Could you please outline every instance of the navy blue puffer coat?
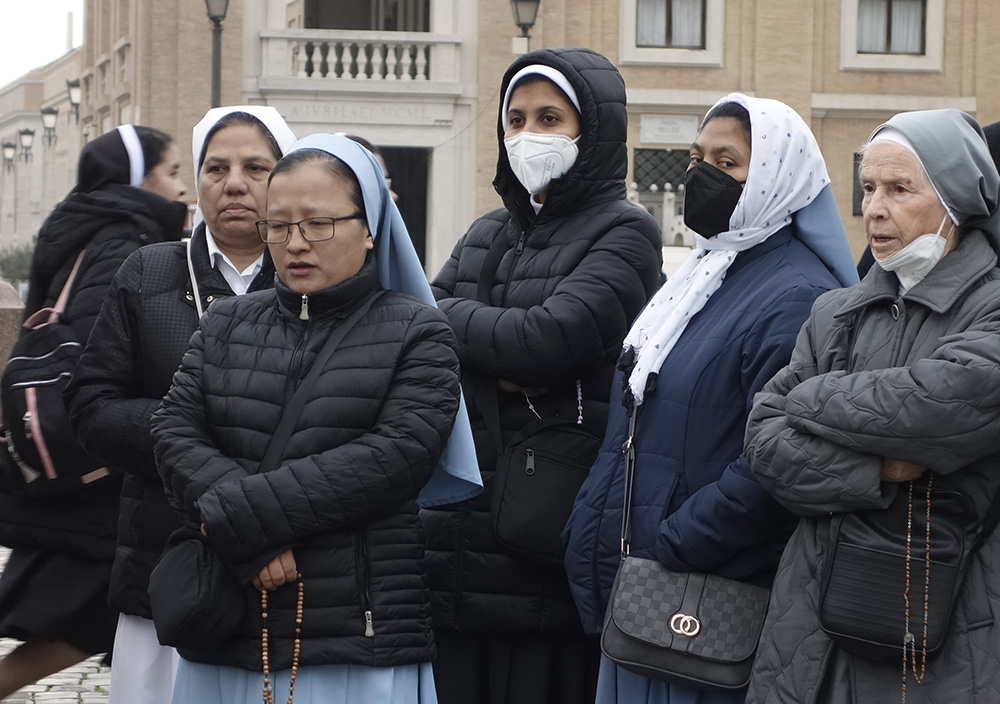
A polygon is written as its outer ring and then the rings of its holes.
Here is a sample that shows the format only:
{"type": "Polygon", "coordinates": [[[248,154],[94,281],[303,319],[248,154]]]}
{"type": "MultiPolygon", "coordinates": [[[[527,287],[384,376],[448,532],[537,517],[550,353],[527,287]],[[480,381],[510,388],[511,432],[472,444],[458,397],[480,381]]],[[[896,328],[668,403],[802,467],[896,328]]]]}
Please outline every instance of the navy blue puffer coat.
{"type": "MultiPolygon", "coordinates": [[[[757,483],[742,454],[744,430],[754,395],[788,361],[798,332],[818,295],[839,285],[821,261],[794,235],[794,223],[736,257],[721,286],[689,324],[659,371],[653,391],[647,390],[636,423],[631,555],[660,560],[669,570],[706,572],[768,586],[794,519],[757,483]]],[[[619,560],[623,494],[622,447],[628,432],[628,418],[623,404],[613,401],[604,443],[594,467],[582,488],[567,527],[568,549],[565,565],[586,632],[599,633],[619,560]]],[[[618,370],[612,389],[620,400],[627,375],[618,370]]]]}

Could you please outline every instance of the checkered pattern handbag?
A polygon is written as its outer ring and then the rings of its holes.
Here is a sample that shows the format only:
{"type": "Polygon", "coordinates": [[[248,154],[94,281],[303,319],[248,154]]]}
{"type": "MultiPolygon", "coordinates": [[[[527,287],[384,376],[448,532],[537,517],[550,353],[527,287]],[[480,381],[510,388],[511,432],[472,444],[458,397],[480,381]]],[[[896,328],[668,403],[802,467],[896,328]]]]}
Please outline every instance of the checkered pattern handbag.
{"type": "Polygon", "coordinates": [[[707,574],[671,572],[656,561],[629,556],[631,488],[635,462],[632,444],[634,417],[633,411],[628,439],[625,444],[625,492],[622,535],[622,560],[614,582],[601,637],[601,647],[604,654],[623,668],[652,678],[672,681],[709,689],[737,689],[748,685],[754,657],[767,610],[769,591],[764,588],[707,574]]]}

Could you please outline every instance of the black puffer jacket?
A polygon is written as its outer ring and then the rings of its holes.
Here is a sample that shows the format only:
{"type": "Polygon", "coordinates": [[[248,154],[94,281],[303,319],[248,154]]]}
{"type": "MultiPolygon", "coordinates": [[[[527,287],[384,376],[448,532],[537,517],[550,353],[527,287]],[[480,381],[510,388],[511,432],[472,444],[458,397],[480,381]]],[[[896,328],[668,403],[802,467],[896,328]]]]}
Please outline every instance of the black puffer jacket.
{"type": "MultiPolygon", "coordinates": [[[[530,400],[541,417],[577,418],[576,379],[581,379],[584,422],[600,433],[605,429],[610,383],[623,340],[632,321],[661,282],[660,230],[651,216],[625,199],[624,180],[627,170],[625,86],[618,72],[604,57],[588,50],[556,50],[533,51],[514,62],[506,73],[499,93],[503,95],[512,76],[527,64],[544,64],[562,71],[575,89],[582,109],[578,159],[568,174],[550,184],[543,209],[536,217],[527,192],[512,173],[498,126],[499,159],[494,185],[506,206],[474,221],[431,286],[455,331],[485,489],[479,497],[446,510],[423,510],[437,627],[490,632],[577,632],[581,627],[563,574],[541,574],[502,554],[493,536],[489,516],[495,448],[476,403],[475,384],[502,381],[549,391],[530,400]],[[499,264],[488,305],[477,301],[478,276],[491,243],[502,236],[510,247],[499,264]]],[[[500,420],[505,441],[535,417],[521,394],[499,392],[500,420]]]]}
{"type": "MultiPolygon", "coordinates": [[[[277,469],[262,475],[256,472],[291,389],[306,373],[330,333],[378,287],[375,266],[369,262],[356,277],[309,297],[310,321],[299,320],[301,296],[278,284],[275,290],[217,302],[205,316],[152,428],[157,462],[173,506],[193,528],[204,522],[210,543],[246,584],[271,558],[291,547],[305,584],[301,665],[356,664],[379,667],[425,662],[433,657],[429,597],[423,565],[423,541],[415,498],[436,465],[458,410],[459,381],[453,334],[441,312],[400,293],[384,292],[347,335],[312,388],[277,469]],[[365,637],[365,611],[371,611],[374,636],[365,637]]],[[[239,634],[216,652],[181,652],[188,660],[260,670],[260,594],[249,585],[245,589],[246,614],[239,634]]],[[[290,667],[297,590],[289,585],[276,590],[269,601],[270,663],[275,670],[290,667]]]]}
{"type": "MultiPolygon", "coordinates": [[[[143,245],[180,239],[186,208],[182,203],[168,201],[155,194],[120,184],[106,184],[98,190],[83,192],[75,191],[57,205],[40,230],[33,259],[26,315],[55,302],[81,250],[86,252],[63,319],[71,325],[79,341],[86,341],[116,272],[127,257],[143,245]]],[[[0,543],[14,547],[32,547],[65,552],[108,561],[113,558],[121,478],[114,477],[88,487],[69,497],[54,499],[14,499],[0,494],[0,543]]]]}
{"type": "MultiPolygon", "coordinates": [[[[188,268],[185,243],[173,242],[143,248],[129,257],[116,276],[66,394],[78,437],[86,449],[124,477],[110,595],[111,606],[124,613],[149,618],[148,579],[170,532],[180,524],[167,502],[153,456],[150,422],[168,388],[198,322],[188,268]]],[[[234,295],[223,275],[211,266],[203,224],[197,227],[192,239],[192,261],[204,308],[215,300],[234,295]]],[[[275,270],[266,251],[262,268],[250,286],[250,292],[272,287],[275,270]]]]}

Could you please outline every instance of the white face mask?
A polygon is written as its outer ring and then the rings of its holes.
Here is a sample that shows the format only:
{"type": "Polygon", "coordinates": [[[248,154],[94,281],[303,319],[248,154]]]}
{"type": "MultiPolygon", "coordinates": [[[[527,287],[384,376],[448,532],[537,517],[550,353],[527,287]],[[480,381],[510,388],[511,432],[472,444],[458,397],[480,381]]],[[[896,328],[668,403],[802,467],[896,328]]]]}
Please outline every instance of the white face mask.
{"type": "Polygon", "coordinates": [[[550,182],[565,175],[574,164],[578,155],[577,139],[571,139],[564,135],[523,132],[504,141],[511,167],[517,178],[530,194],[534,195],[546,190],[550,182]]]}
{"type": "Polygon", "coordinates": [[[936,233],[925,234],[918,237],[899,251],[883,260],[875,260],[885,271],[895,271],[903,288],[908,290],[921,281],[934,267],[942,258],[948,238],[939,235],[949,218],[946,213],[936,233]]]}

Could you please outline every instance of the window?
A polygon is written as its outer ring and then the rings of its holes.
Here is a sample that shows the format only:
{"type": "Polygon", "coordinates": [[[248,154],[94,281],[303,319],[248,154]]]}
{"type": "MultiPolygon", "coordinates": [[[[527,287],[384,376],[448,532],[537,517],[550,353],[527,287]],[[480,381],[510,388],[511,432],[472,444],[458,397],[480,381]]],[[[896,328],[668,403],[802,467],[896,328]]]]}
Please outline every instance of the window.
{"type": "Polygon", "coordinates": [[[636,0],[636,47],[661,47],[699,49],[705,49],[705,0],[636,0]]]}
{"type": "Polygon", "coordinates": [[[945,0],[841,0],[841,70],[911,71],[942,71],[945,12],[945,0]]]}
{"type": "Polygon", "coordinates": [[[620,0],[620,62],[672,65],[688,65],[721,66],[724,29],[725,0],[620,0]]]}
{"type": "Polygon", "coordinates": [[[925,51],[925,34],[924,29],[926,10],[926,0],[859,0],[858,9],[857,52],[875,54],[904,54],[923,55],[925,51]]]}

